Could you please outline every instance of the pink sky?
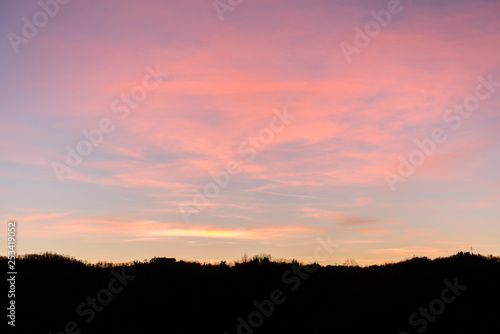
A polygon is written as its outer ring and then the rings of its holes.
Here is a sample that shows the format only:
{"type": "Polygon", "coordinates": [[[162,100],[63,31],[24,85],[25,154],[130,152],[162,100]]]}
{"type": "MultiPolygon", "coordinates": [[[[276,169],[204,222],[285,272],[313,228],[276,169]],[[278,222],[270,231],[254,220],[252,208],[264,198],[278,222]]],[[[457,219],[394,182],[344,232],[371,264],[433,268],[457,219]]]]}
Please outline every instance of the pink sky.
{"type": "Polygon", "coordinates": [[[355,30],[374,20],[370,12],[386,10],[390,1],[243,1],[220,18],[211,1],[71,1],[55,10],[54,1],[47,0],[54,15],[23,43],[13,42],[13,34],[23,39],[23,26],[42,10],[34,0],[1,4],[0,29],[4,37],[0,46],[0,162],[1,220],[18,219],[18,253],[53,251],[92,261],[126,261],[162,256],[201,261],[235,260],[246,254],[270,253],[277,258],[294,258],[311,263],[320,238],[340,245],[321,264],[343,263],[349,257],[363,264],[380,263],[418,256],[438,257],[470,249],[486,254],[500,255],[499,109],[500,105],[500,2],[490,1],[401,1],[389,22],[347,61],[340,46],[343,42],[355,47],[355,30]],[[81,131],[97,129],[104,118],[112,128],[72,172],[56,175],[53,162],[65,164],[66,146],[74,150],[85,137],[81,131]],[[407,160],[418,147],[415,141],[428,141],[437,127],[446,137],[402,183],[388,184],[386,174],[398,175],[399,156],[407,160]],[[239,169],[203,206],[195,207],[192,199],[213,180],[211,174],[224,172],[233,161],[239,169]],[[471,112],[453,112],[454,105],[477,100],[479,104],[471,112]],[[121,98],[146,91],[146,95],[126,104],[121,98]],[[157,70],[163,73],[157,80],[147,74],[157,70]],[[284,120],[275,115],[294,115],[284,120]]]}

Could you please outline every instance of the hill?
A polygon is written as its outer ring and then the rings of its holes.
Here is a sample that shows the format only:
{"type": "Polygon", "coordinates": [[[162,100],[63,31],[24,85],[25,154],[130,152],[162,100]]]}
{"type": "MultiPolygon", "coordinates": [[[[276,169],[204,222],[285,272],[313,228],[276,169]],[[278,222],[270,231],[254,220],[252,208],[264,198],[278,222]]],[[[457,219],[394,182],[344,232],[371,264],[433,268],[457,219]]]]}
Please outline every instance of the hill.
{"type": "MultiPolygon", "coordinates": [[[[222,261],[219,265],[155,260],[115,265],[103,263],[91,265],[66,256],[46,253],[23,256],[17,259],[16,298],[16,333],[231,333],[455,333],[500,333],[500,258],[462,253],[449,257],[432,260],[425,258],[414,258],[398,263],[366,267],[301,265],[297,262],[275,262],[262,255],[230,266],[222,261]]],[[[0,261],[3,268],[7,267],[6,258],[2,257],[0,261]]]]}

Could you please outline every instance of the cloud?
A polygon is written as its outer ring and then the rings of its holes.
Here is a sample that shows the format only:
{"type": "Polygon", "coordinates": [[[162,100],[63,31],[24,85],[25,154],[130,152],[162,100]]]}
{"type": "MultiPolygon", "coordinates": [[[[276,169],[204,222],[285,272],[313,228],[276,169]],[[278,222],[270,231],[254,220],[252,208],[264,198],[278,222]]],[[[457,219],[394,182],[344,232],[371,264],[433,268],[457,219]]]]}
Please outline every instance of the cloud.
{"type": "MultiPolygon", "coordinates": [[[[495,209],[497,190],[499,99],[498,91],[464,122],[460,130],[446,132],[449,136],[392,198],[383,176],[386,170],[397,170],[399,155],[406,156],[416,149],[415,140],[426,138],[435,127],[445,127],[442,113],[475,91],[478,76],[492,74],[498,82],[499,2],[477,0],[409,2],[402,13],[347,65],[338,44],[353,41],[355,26],[363,26],[370,18],[370,11],[383,9],[387,2],[369,2],[276,0],[272,6],[265,0],[247,1],[221,22],[210,3],[192,0],[153,2],[147,6],[128,0],[123,7],[105,1],[97,6],[83,1],[67,7],[15,56],[7,42],[0,45],[2,52],[0,135],[2,212],[14,213],[29,225],[28,236],[56,236],[62,245],[66,236],[81,236],[83,240],[107,239],[135,242],[195,238],[242,243],[261,240],[276,241],[282,237],[284,250],[295,251],[291,241],[330,229],[347,234],[378,236],[391,232],[397,240],[406,232],[386,227],[405,223],[405,228],[416,233],[407,242],[418,244],[420,236],[433,235],[437,240],[448,241],[451,229],[428,230],[431,221],[472,221],[471,211],[478,210],[474,218],[489,223],[497,215],[495,209]],[[65,163],[66,147],[74,148],[85,138],[81,131],[95,129],[102,118],[109,118],[117,127],[59,184],[49,164],[54,161],[65,163]],[[195,195],[233,160],[242,162],[242,170],[186,227],[177,206],[191,206],[195,195]],[[143,80],[147,66],[157,66],[171,75],[122,119],[110,108],[114,100],[125,98],[143,80]],[[239,144],[257,136],[268,125],[274,110],[285,108],[297,117],[250,161],[238,151],[239,144]],[[28,214],[20,209],[37,208],[28,214]]],[[[27,6],[11,5],[3,32],[17,31],[27,6]]],[[[423,245],[415,250],[438,252],[423,245]]],[[[356,252],[367,252],[360,245],[356,252]]],[[[383,255],[405,253],[401,250],[383,255]]]]}
{"type": "Polygon", "coordinates": [[[391,223],[392,221],[393,220],[385,219],[381,219],[368,217],[348,216],[347,215],[341,217],[336,221],[336,225],[347,226],[368,224],[379,223],[391,223]]]}

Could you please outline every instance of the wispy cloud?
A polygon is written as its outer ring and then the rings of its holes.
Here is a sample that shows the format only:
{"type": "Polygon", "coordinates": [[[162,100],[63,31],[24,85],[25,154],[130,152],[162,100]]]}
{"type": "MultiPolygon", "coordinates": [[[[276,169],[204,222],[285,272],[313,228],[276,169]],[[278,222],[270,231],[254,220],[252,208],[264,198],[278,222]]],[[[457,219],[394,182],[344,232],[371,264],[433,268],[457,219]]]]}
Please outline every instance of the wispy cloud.
{"type": "MultiPolygon", "coordinates": [[[[85,248],[83,240],[100,240],[103,252],[108,242],[127,240],[142,254],[150,254],[142,243],[194,239],[210,240],[222,254],[227,242],[238,251],[252,243],[281,241],[276,251],[307,253],[311,244],[306,240],[298,246],[297,239],[334,231],[339,239],[366,238],[374,243],[352,243],[352,257],[369,258],[407,256],[404,250],[436,254],[446,251],[433,244],[475,237],[485,246],[499,230],[494,223],[500,193],[497,180],[500,119],[498,113],[500,94],[496,93],[465,121],[413,176],[402,184],[397,196],[387,191],[383,172],[397,168],[398,156],[415,150],[415,140],[426,138],[434,128],[443,126],[443,113],[476,89],[478,76],[490,74],[499,82],[498,59],[500,2],[469,0],[457,2],[415,1],[348,66],[337,44],[353,38],[353,27],[365,21],[374,6],[371,1],[356,2],[324,1],[311,4],[296,0],[275,0],[272,7],[264,0],[249,1],[222,24],[209,2],[191,0],[142,3],[126,0],[119,6],[112,2],[68,4],[17,56],[6,38],[1,44],[0,185],[2,217],[25,223],[25,237],[54,237],[54,243],[69,253],[76,247],[85,248]],[[50,163],[66,160],[68,146],[74,149],[85,137],[81,130],[95,130],[102,118],[109,118],[117,128],[59,184],[50,163]],[[177,207],[192,205],[193,194],[214,180],[211,175],[224,171],[229,161],[242,161],[242,170],[218,196],[203,206],[206,210],[186,226],[177,207]],[[126,99],[134,86],[141,85],[146,65],[157,64],[171,75],[122,120],[110,105],[117,99],[126,99]],[[249,162],[238,148],[243,141],[252,141],[268,123],[274,109],[285,107],[297,117],[249,162]],[[369,253],[381,238],[386,253],[369,253]],[[402,239],[414,248],[390,243],[402,239]],[[66,244],[68,236],[76,240],[66,244]]],[[[5,5],[6,20],[0,27],[5,35],[20,28],[26,7],[19,1],[5,5]]],[[[194,257],[206,254],[192,246],[185,251],[194,257]]],[[[113,249],[111,258],[121,254],[113,249]]]]}

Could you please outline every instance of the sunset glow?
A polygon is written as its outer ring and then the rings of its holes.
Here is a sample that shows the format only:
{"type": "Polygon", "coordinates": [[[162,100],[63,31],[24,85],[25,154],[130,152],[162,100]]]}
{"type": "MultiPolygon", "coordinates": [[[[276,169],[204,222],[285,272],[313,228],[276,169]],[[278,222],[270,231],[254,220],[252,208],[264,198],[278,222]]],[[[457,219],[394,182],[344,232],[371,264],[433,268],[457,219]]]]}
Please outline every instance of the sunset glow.
{"type": "Polygon", "coordinates": [[[52,251],[91,261],[128,261],[161,256],[200,261],[233,261],[243,256],[263,253],[313,263],[315,247],[324,239],[339,245],[320,264],[342,263],[351,257],[361,264],[381,263],[419,256],[438,257],[472,249],[478,253],[500,255],[500,134],[500,2],[483,0],[441,1],[334,1],[310,0],[243,1],[231,11],[220,12],[211,1],[180,0],[166,1],[70,1],[60,6],[28,37],[25,17],[30,23],[42,9],[35,1],[5,1],[0,8],[1,51],[0,104],[0,216],[3,221],[18,220],[18,254],[52,251]],[[365,31],[370,25],[381,29],[365,31]]]}

